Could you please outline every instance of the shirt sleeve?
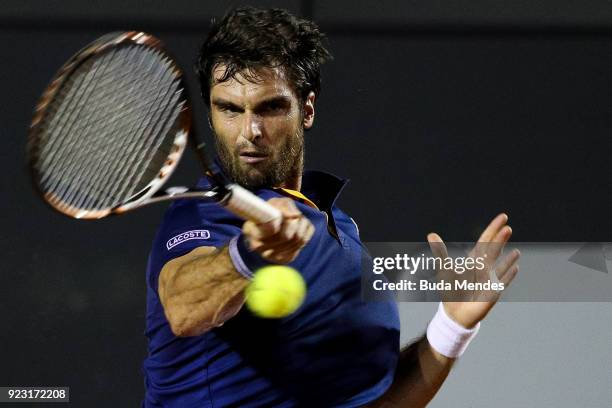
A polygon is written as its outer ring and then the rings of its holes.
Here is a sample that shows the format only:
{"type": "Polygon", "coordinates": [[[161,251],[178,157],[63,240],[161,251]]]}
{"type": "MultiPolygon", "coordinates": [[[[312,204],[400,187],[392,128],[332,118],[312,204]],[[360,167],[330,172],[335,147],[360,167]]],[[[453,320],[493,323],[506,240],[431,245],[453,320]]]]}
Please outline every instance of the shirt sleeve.
{"type": "Polygon", "coordinates": [[[159,274],[164,265],[171,260],[182,256],[201,246],[220,248],[227,245],[232,238],[240,234],[242,225],[242,221],[215,203],[211,203],[195,200],[181,200],[171,204],[155,237],[149,259],[149,265],[147,273],[148,283],[157,294],[157,285],[159,274]]]}

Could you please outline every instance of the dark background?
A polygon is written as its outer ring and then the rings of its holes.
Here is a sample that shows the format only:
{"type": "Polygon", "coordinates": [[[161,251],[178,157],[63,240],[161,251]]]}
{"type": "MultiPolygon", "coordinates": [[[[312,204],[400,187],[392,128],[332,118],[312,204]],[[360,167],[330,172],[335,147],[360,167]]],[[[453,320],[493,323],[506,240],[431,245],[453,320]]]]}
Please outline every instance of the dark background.
{"type": "MultiPolygon", "coordinates": [[[[606,1],[458,1],[398,2],[302,1],[232,2],[176,1],[33,1],[3,0],[0,11],[0,41],[2,48],[0,74],[0,138],[5,144],[0,153],[2,278],[0,310],[4,323],[0,340],[0,385],[70,385],[73,406],[138,406],[143,393],[141,363],[144,357],[145,267],[148,250],[165,205],[154,206],[126,216],[90,222],[72,220],[52,212],[33,194],[24,165],[24,152],[28,124],[38,96],[59,66],[80,47],[109,30],[142,29],[158,35],[186,67],[191,66],[212,16],[221,16],[231,4],[276,5],[315,19],[327,34],[336,60],[323,68],[323,92],[318,102],[315,128],[307,134],[307,167],[324,169],[352,179],[339,204],[358,221],[364,241],[420,241],[432,229],[448,240],[473,240],[490,218],[500,211],[508,211],[517,241],[610,241],[610,129],[612,125],[612,4],[606,1]]],[[[190,154],[174,176],[174,183],[192,184],[199,170],[190,154]]],[[[203,113],[201,101],[195,105],[203,113]]]]}

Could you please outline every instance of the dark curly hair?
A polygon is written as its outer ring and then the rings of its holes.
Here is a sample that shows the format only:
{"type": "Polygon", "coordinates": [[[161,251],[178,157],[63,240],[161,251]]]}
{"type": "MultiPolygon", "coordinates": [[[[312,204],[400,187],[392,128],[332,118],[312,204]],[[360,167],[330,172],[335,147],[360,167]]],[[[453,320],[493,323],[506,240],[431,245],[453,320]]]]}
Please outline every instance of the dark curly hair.
{"type": "Polygon", "coordinates": [[[210,89],[212,85],[212,72],[220,64],[226,65],[226,70],[219,82],[227,81],[240,72],[250,81],[257,81],[256,70],[262,68],[282,68],[298,97],[303,101],[312,90],[318,97],[321,84],[320,65],[333,57],[323,44],[325,37],[314,22],[293,16],[288,11],[280,9],[259,9],[251,7],[242,7],[230,10],[220,22],[213,21],[212,27],[200,50],[195,67],[200,83],[201,92],[207,106],[210,104],[210,89]]]}

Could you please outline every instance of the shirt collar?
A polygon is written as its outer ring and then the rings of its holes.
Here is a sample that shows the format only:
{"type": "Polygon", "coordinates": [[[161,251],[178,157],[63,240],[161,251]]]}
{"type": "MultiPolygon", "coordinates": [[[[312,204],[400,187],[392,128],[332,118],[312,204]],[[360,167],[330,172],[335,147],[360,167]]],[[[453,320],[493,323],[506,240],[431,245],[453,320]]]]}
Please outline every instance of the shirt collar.
{"type": "MultiPolygon", "coordinates": [[[[306,170],[302,177],[302,186],[300,191],[307,199],[311,201],[322,211],[329,211],[335,204],[342,191],[349,181],[348,179],[344,179],[327,172],[315,170],[306,170]]],[[[212,187],[209,179],[205,176],[200,179],[197,186],[204,189],[212,187]]],[[[291,190],[281,189],[292,195],[291,190]]]]}
{"type": "Polygon", "coordinates": [[[332,208],[349,180],[340,178],[330,173],[322,171],[310,170],[304,172],[302,179],[302,184],[301,193],[303,194],[316,204],[320,210],[327,211],[332,208]]]}

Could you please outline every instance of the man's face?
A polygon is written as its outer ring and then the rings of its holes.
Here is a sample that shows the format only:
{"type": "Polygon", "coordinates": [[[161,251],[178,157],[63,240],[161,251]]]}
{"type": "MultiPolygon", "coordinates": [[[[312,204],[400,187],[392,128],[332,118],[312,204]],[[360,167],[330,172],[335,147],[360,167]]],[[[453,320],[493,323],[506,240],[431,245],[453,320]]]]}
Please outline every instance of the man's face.
{"type": "Polygon", "coordinates": [[[311,127],[312,119],[305,120],[304,108],[280,69],[262,69],[256,72],[256,81],[251,82],[240,74],[224,82],[217,82],[226,68],[221,64],[213,71],[214,79],[210,95],[210,117],[218,154],[229,177],[238,183],[251,188],[266,186],[290,186],[302,175],[304,143],[303,138],[304,128],[311,127]]]}

